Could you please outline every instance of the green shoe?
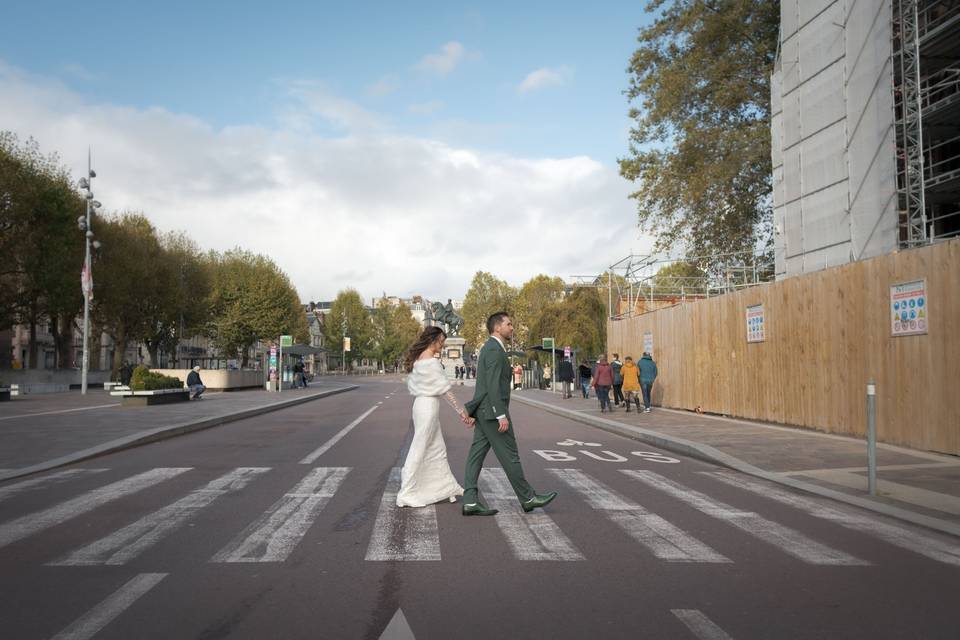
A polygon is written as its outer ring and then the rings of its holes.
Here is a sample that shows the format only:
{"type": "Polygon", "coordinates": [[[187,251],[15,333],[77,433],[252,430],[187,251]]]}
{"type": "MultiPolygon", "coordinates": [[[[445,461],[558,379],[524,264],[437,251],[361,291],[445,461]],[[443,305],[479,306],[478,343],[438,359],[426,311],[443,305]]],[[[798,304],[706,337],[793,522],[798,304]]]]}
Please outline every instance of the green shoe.
{"type": "Polygon", "coordinates": [[[522,509],[526,512],[530,512],[539,507],[544,507],[557,497],[558,493],[556,492],[549,492],[551,493],[540,495],[536,495],[529,500],[521,503],[522,509]]]}
{"type": "Polygon", "coordinates": [[[492,516],[498,513],[498,509],[491,509],[480,503],[476,503],[472,504],[464,504],[462,508],[462,516],[492,516]]]}

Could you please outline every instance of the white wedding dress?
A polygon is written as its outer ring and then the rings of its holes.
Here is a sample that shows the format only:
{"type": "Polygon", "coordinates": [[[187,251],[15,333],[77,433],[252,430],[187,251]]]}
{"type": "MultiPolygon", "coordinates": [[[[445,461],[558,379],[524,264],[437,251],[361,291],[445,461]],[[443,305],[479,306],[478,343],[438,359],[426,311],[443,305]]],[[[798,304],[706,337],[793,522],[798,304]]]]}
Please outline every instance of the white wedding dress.
{"type": "Polygon", "coordinates": [[[439,420],[440,397],[448,392],[451,386],[439,361],[433,358],[416,361],[406,383],[410,394],[416,396],[413,406],[414,435],[401,472],[401,486],[397,496],[397,506],[420,507],[446,500],[455,501],[455,496],[463,495],[464,491],[451,472],[439,420]]]}

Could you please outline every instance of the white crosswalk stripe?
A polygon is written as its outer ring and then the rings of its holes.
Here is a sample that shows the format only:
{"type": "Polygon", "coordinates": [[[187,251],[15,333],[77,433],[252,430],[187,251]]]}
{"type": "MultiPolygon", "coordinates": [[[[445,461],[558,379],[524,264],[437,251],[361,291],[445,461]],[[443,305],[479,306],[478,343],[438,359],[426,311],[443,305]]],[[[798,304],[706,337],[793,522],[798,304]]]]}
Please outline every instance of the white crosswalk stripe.
{"type": "Polygon", "coordinates": [[[44,510],[24,516],[4,524],[0,525],[0,547],[60,524],[97,508],[108,503],[140,491],[190,470],[192,468],[156,468],[92,491],[44,510]]]}
{"type": "Polygon", "coordinates": [[[788,505],[805,512],[811,516],[836,523],[846,528],[870,534],[886,542],[938,561],[960,567],[960,545],[948,543],[942,538],[873,517],[845,511],[831,507],[809,498],[794,494],[780,487],[729,473],[710,473],[709,476],[730,485],[788,505]]]}
{"type": "Polygon", "coordinates": [[[431,505],[419,508],[401,508],[397,506],[396,501],[400,485],[401,469],[395,466],[391,471],[384,491],[365,559],[369,561],[441,561],[438,525],[435,506],[431,505]]]}
{"type": "Polygon", "coordinates": [[[341,485],[351,469],[343,467],[314,469],[294,487],[292,491],[285,494],[262,515],[212,558],[210,562],[225,563],[258,562],[280,562],[286,559],[303,537],[341,485]]]}
{"type": "Polygon", "coordinates": [[[733,640],[733,638],[700,611],[695,609],[672,609],[671,611],[694,635],[699,640],[733,640]]]}
{"type": "Polygon", "coordinates": [[[48,564],[57,566],[122,565],[134,558],[183,525],[200,510],[208,506],[221,496],[241,490],[257,476],[271,469],[267,467],[241,467],[221,476],[173,503],[156,511],[125,527],[70,554],[66,557],[48,564]]]}
{"type": "Polygon", "coordinates": [[[73,469],[63,470],[39,477],[33,478],[13,484],[0,487],[0,502],[25,492],[41,489],[85,476],[101,473],[108,469],[73,469]]]}
{"type": "Polygon", "coordinates": [[[147,573],[137,575],[100,603],[55,636],[51,640],[86,640],[93,637],[146,593],[154,587],[169,574],[163,573],[147,573]]]}
{"type": "Polygon", "coordinates": [[[638,470],[621,470],[621,472],[669,495],[711,517],[721,520],[809,564],[821,565],[862,566],[870,563],[839,550],[834,549],[813,540],[803,534],[778,523],[766,519],[756,513],[742,510],[714,499],[654,472],[638,470]]]}
{"type": "Polygon", "coordinates": [[[567,484],[583,497],[592,508],[602,512],[626,533],[653,553],[655,557],[672,562],[729,563],[729,559],[659,516],[650,512],[578,469],[558,468],[546,470],[567,484]]]}
{"type": "Polygon", "coordinates": [[[377,409],[380,403],[376,404],[336,434],[325,443],[301,460],[299,464],[312,464],[321,456],[325,453],[344,437],[374,411],[377,409]]]}
{"type": "Polygon", "coordinates": [[[581,553],[546,513],[540,512],[522,513],[516,496],[503,469],[499,468],[482,469],[480,480],[480,486],[489,507],[499,509],[495,519],[517,559],[536,561],[578,561],[586,559],[581,553]]]}

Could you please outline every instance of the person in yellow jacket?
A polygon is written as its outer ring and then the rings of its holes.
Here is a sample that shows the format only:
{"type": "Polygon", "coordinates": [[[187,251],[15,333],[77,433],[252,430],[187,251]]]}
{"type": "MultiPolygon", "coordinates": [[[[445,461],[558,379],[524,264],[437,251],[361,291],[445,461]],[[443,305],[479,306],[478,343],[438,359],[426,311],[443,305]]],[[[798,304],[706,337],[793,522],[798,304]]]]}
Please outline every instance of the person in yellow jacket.
{"type": "Polygon", "coordinates": [[[631,399],[635,404],[638,413],[640,411],[640,404],[639,393],[641,389],[639,377],[639,369],[630,356],[626,356],[620,372],[623,378],[622,390],[625,398],[626,412],[630,412],[630,407],[631,399]]]}

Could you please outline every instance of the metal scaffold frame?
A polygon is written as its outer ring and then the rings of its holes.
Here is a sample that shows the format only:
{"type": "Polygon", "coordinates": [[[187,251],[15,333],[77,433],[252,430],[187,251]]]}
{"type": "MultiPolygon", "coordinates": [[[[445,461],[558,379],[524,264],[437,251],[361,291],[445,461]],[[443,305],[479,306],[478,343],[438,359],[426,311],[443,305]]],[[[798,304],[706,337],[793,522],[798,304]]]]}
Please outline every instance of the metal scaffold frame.
{"type": "Polygon", "coordinates": [[[919,39],[918,12],[918,0],[899,0],[895,12],[900,28],[899,62],[901,74],[901,101],[902,117],[900,126],[904,167],[903,178],[899,186],[901,193],[900,200],[902,208],[901,223],[905,229],[904,243],[909,247],[929,243],[924,190],[924,166],[919,39]]]}

